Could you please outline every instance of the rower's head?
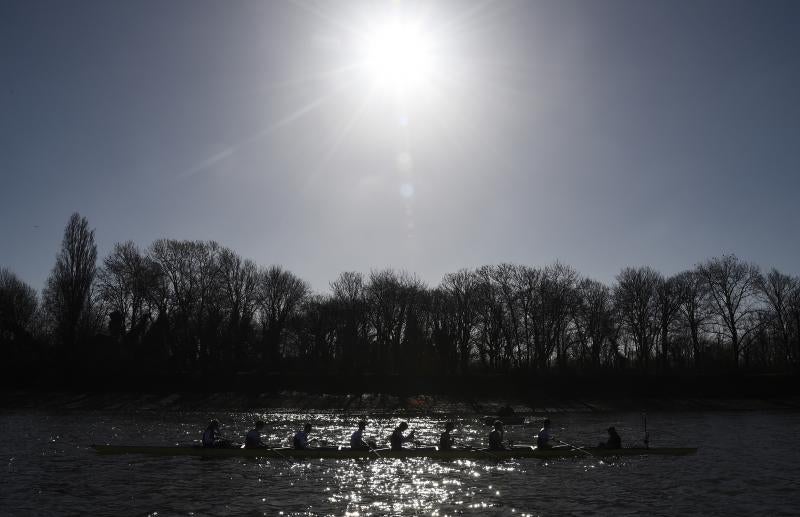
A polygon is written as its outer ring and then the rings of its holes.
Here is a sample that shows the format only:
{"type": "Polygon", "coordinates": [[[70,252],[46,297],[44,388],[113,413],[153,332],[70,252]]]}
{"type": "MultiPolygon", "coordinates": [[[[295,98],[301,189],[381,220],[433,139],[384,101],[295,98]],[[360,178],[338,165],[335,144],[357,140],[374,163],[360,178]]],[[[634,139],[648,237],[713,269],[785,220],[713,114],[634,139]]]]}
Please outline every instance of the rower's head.
{"type": "Polygon", "coordinates": [[[303,430],[307,433],[311,431],[312,427],[313,426],[309,423],[306,423],[304,426],[303,430]]]}
{"type": "Polygon", "coordinates": [[[616,430],[614,426],[612,426],[608,428],[607,431],[609,434],[616,434],[616,430]]]}
{"type": "Polygon", "coordinates": [[[496,420],[494,423],[494,429],[499,431],[503,431],[503,422],[500,420],[496,420]]]}
{"type": "Polygon", "coordinates": [[[545,418],[543,423],[544,427],[550,427],[551,423],[550,419],[549,418],[545,418]]]}
{"type": "Polygon", "coordinates": [[[255,423],[255,427],[257,430],[261,430],[265,425],[265,422],[259,420],[255,423]]]}
{"type": "Polygon", "coordinates": [[[359,430],[363,430],[366,428],[367,424],[368,423],[364,420],[362,420],[358,422],[358,428],[359,430]]]}
{"type": "Polygon", "coordinates": [[[448,421],[445,425],[445,430],[448,432],[453,430],[454,428],[455,427],[453,422],[452,421],[448,421]]]}
{"type": "Polygon", "coordinates": [[[398,429],[402,431],[405,431],[407,428],[408,430],[408,424],[404,421],[403,421],[398,425],[398,429]]]}
{"type": "Polygon", "coordinates": [[[219,423],[216,419],[211,419],[208,425],[208,429],[219,429],[220,424],[219,423]]]}

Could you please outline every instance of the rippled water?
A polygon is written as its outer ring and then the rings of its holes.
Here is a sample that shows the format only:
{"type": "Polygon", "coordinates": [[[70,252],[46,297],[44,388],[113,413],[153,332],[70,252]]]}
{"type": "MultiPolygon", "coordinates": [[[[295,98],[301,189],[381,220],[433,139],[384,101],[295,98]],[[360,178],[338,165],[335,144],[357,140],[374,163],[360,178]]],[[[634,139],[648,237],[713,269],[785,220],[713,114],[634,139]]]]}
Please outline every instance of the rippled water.
{"type": "MultiPolygon", "coordinates": [[[[640,457],[601,461],[591,457],[550,461],[533,460],[444,462],[424,458],[404,459],[286,461],[242,458],[205,460],[191,457],[98,456],[88,445],[95,443],[155,445],[187,443],[198,438],[209,416],[220,419],[225,435],[241,438],[257,418],[269,422],[268,440],[276,445],[288,443],[288,437],[308,419],[315,425],[314,436],[330,444],[344,444],[359,416],[331,413],[293,414],[288,412],[218,413],[213,415],[174,411],[73,411],[56,414],[13,412],[0,415],[0,459],[5,463],[0,474],[0,513],[11,515],[85,514],[102,515],[456,515],[587,515],[688,515],[798,515],[800,472],[796,442],[800,419],[797,412],[685,413],[648,414],[652,446],[700,446],[696,457],[640,457]]],[[[552,415],[559,439],[590,446],[605,438],[603,429],[614,424],[627,444],[642,440],[641,416],[637,413],[565,413],[552,415]]],[[[420,441],[434,443],[444,419],[455,418],[458,438],[467,443],[484,443],[488,431],[475,416],[439,415],[407,418],[420,441]]],[[[385,439],[399,419],[400,415],[371,419],[365,436],[385,439]]],[[[531,442],[536,426],[512,427],[508,435],[520,442],[531,442]]]]}

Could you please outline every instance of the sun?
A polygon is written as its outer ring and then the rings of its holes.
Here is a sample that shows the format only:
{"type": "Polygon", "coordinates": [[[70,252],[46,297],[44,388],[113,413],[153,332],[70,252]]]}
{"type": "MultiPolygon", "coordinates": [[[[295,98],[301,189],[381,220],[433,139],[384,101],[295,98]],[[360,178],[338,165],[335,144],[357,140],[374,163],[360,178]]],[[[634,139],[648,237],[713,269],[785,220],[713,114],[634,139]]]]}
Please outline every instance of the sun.
{"type": "Polygon", "coordinates": [[[406,21],[393,20],[370,28],[367,32],[363,41],[364,68],[374,85],[380,89],[402,93],[409,93],[422,88],[431,81],[434,68],[433,40],[420,24],[406,21]]]}

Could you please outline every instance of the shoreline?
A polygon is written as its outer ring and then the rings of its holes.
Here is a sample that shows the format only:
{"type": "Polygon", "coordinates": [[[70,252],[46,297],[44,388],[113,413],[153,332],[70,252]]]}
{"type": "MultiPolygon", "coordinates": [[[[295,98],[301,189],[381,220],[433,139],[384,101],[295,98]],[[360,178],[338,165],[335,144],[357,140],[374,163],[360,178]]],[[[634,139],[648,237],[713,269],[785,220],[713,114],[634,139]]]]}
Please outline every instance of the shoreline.
{"type": "Polygon", "coordinates": [[[157,390],[145,392],[123,391],[102,392],[64,389],[59,390],[5,389],[0,391],[0,409],[7,411],[61,412],[80,411],[105,411],[118,412],[141,411],[227,411],[318,412],[380,416],[451,414],[483,416],[496,414],[500,408],[508,403],[519,416],[537,417],[555,413],[669,412],[722,411],[800,411],[800,396],[796,394],[766,397],[652,396],[632,395],[540,396],[531,398],[512,395],[501,397],[491,395],[474,397],[433,394],[420,394],[405,396],[381,393],[341,394],[313,393],[289,390],[254,393],[222,391],[209,392],[157,390]]]}

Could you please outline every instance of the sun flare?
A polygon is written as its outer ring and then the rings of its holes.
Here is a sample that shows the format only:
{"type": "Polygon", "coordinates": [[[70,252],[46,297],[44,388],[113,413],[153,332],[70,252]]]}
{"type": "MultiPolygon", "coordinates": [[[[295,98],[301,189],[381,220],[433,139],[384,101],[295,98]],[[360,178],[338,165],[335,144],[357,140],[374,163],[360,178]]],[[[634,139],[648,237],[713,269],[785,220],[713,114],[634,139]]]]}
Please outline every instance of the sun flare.
{"type": "Polygon", "coordinates": [[[394,21],[372,28],[367,34],[363,43],[364,65],[373,83],[380,88],[405,93],[421,88],[429,82],[434,68],[433,51],[433,43],[430,36],[419,25],[407,22],[394,21]]]}

